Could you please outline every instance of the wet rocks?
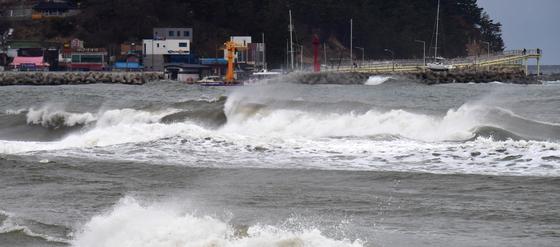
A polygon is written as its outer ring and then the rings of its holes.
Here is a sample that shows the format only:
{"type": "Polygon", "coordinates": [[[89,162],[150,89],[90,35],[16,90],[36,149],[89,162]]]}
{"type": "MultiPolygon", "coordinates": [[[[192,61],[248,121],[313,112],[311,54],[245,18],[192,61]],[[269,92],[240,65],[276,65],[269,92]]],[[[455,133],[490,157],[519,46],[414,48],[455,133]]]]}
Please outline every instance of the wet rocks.
{"type": "Polygon", "coordinates": [[[427,71],[416,74],[416,78],[427,84],[452,83],[482,83],[497,82],[521,84],[539,84],[540,82],[531,77],[526,76],[523,70],[515,68],[489,68],[485,69],[479,68],[468,68],[464,69],[460,69],[444,72],[436,72],[427,70],[427,71]]]}
{"type": "Polygon", "coordinates": [[[157,72],[0,72],[0,86],[17,85],[69,85],[82,84],[105,83],[113,83],[135,85],[140,85],[150,81],[165,79],[163,73],[157,72]]]}

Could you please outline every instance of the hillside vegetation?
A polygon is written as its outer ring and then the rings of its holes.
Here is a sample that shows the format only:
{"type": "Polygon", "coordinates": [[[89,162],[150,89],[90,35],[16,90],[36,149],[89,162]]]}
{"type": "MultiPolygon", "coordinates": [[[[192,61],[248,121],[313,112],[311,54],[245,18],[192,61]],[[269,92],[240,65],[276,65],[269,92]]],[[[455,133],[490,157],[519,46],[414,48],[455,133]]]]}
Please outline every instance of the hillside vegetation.
{"type": "MultiPolygon", "coordinates": [[[[328,43],[331,57],[346,54],[344,47],[349,47],[350,17],[354,23],[354,46],[365,47],[366,57],[375,58],[386,58],[387,54],[384,49],[394,50],[396,58],[422,57],[422,44],[414,43],[414,39],[425,40],[429,46],[434,40],[434,29],[437,0],[352,0],[348,1],[332,0],[208,0],[201,1],[194,0],[81,0],[82,13],[75,18],[32,21],[17,24],[20,28],[18,35],[22,38],[32,38],[50,40],[60,40],[71,37],[78,37],[85,40],[89,46],[115,47],[123,41],[150,38],[152,27],[194,27],[194,48],[199,55],[214,57],[217,48],[231,35],[252,35],[254,40],[260,40],[262,31],[266,34],[269,62],[279,64],[284,60],[288,31],[288,10],[292,9],[296,33],[297,42],[306,46],[305,50],[309,51],[312,34],[318,34],[322,42],[328,43]]],[[[467,54],[466,45],[474,41],[489,41],[492,45],[492,50],[502,50],[501,25],[495,22],[477,5],[476,0],[442,0],[440,35],[440,45],[443,56],[450,57],[463,56],[467,54]]],[[[361,52],[355,51],[356,55],[361,56],[361,52]]]]}

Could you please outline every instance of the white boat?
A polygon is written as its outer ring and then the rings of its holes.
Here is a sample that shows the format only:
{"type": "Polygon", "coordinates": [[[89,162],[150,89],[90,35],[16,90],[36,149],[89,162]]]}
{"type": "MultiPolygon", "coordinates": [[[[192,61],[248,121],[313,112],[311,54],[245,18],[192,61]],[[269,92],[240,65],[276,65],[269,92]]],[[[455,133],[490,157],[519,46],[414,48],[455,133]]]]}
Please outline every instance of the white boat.
{"type": "Polygon", "coordinates": [[[262,71],[252,73],[249,78],[245,83],[247,84],[256,83],[265,82],[265,83],[272,79],[273,79],[282,75],[282,73],[280,72],[275,71],[261,70],[262,71]]]}
{"type": "Polygon", "coordinates": [[[204,77],[200,80],[197,81],[197,85],[204,86],[225,86],[226,84],[224,80],[219,76],[208,76],[204,77]]]}
{"type": "Polygon", "coordinates": [[[427,68],[433,71],[446,71],[454,69],[454,66],[450,64],[444,64],[443,59],[436,59],[436,62],[431,63],[427,63],[427,68]]]}
{"type": "Polygon", "coordinates": [[[437,12],[436,19],[436,25],[435,36],[434,59],[435,61],[431,63],[427,63],[427,68],[433,71],[447,71],[453,69],[454,69],[454,65],[444,64],[444,60],[442,57],[438,57],[438,42],[439,28],[440,4],[440,0],[438,0],[437,12]]]}
{"type": "Polygon", "coordinates": [[[265,70],[261,70],[263,71],[256,72],[251,75],[254,77],[256,77],[260,79],[262,78],[263,79],[276,77],[281,75],[283,73],[279,72],[265,70]]]}
{"type": "Polygon", "coordinates": [[[198,84],[207,83],[215,83],[222,82],[223,84],[224,80],[219,76],[207,76],[205,77],[204,77],[200,80],[197,81],[198,84]]]}

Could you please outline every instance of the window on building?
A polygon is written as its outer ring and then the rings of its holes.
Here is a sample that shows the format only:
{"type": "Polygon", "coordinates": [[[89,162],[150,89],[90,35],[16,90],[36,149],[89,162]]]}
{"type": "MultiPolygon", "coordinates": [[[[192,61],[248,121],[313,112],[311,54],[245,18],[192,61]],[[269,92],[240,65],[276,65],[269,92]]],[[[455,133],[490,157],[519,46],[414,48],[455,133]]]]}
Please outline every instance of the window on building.
{"type": "Polygon", "coordinates": [[[180,42],[179,45],[179,47],[185,48],[188,47],[188,43],[184,42],[180,42]]]}
{"type": "Polygon", "coordinates": [[[179,31],[177,31],[177,36],[180,37],[181,36],[181,32],[179,31]]]}
{"type": "Polygon", "coordinates": [[[102,63],[103,61],[103,56],[101,55],[95,55],[91,54],[93,55],[81,55],[81,62],[86,63],[102,63]]]}
{"type": "Polygon", "coordinates": [[[144,43],[144,53],[143,51],[144,57],[147,53],[147,45],[148,44],[144,43]]]}
{"type": "Polygon", "coordinates": [[[169,31],[169,35],[170,37],[174,36],[175,32],[174,34],[174,31],[169,31]]]}
{"type": "Polygon", "coordinates": [[[81,62],[80,57],[80,55],[72,55],[71,60],[72,63],[77,63],[81,62]]]}
{"type": "Polygon", "coordinates": [[[156,43],[158,49],[160,46],[160,44],[158,43],[156,43]]]}
{"type": "Polygon", "coordinates": [[[184,35],[182,36],[186,37],[189,37],[190,35],[190,31],[184,31],[183,33],[184,35]]]}

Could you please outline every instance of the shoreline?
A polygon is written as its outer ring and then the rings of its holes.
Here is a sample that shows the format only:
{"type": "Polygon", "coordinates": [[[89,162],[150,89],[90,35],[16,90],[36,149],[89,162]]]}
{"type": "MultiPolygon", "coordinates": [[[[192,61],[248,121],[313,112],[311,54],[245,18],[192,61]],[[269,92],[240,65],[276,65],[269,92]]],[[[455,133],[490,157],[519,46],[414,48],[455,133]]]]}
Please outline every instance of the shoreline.
{"type": "MultiPolygon", "coordinates": [[[[543,81],[560,81],[560,74],[527,75],[521,70],[504,69],[500,70],[459,70],[444,72],[420,71],[404,73],[396,72],[392,73],[334,72],[306,73],[287,75],[289,80],[293,80],[299,83],[306,84],[364,84],[371,76],[387,76],[407,79],[423,84],[429,85],[455,83],[484,83],[499,82],[515,84],[542,84],[543,81]]],[[[17,85],[38,86],[69,85],[92,84],[100,83],[105,84],[114,84],[141,85],[151,81],[163,80],[165,77],[163,72],[55,72],[33,71],[26,72],[22,71],[6,71],[0,73],[0,86],[19,86],[17,85]]]]}
{"type": "Polygon", "coordinates": [[[164,79],[164,74],[161,72],[53,72],[35,71],[27,72],[17,71],[11,72],[0,72],[0,86],[34,85],[40,86],[47,85],[73,85],[84,84],[107,83],[120,84],[137,85],[141,85],[149,81],[152,81],[164,79]]]}

